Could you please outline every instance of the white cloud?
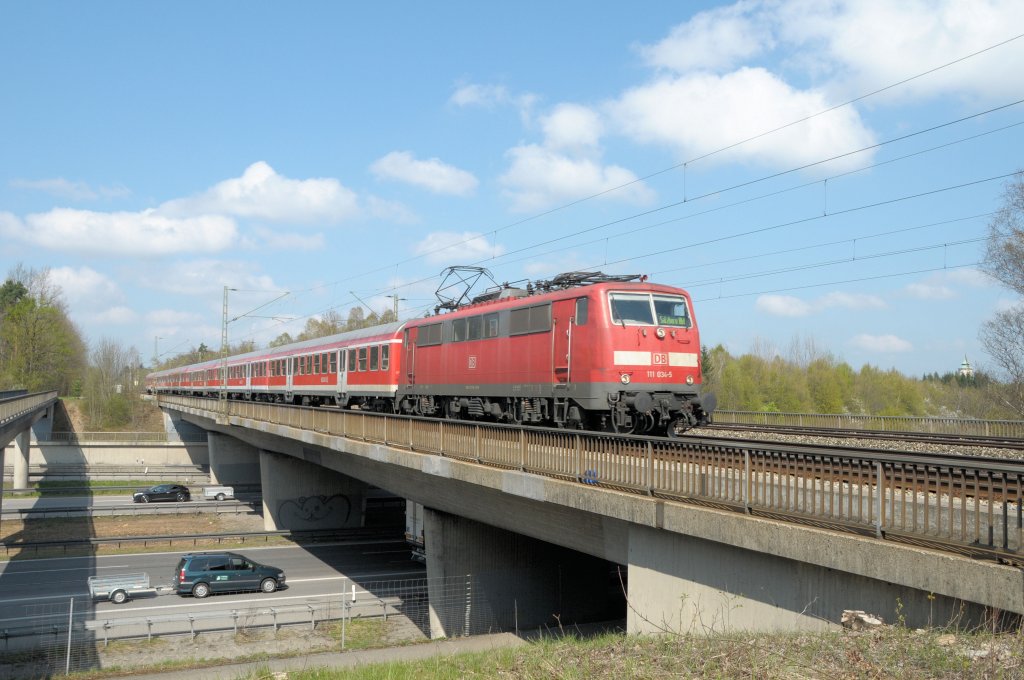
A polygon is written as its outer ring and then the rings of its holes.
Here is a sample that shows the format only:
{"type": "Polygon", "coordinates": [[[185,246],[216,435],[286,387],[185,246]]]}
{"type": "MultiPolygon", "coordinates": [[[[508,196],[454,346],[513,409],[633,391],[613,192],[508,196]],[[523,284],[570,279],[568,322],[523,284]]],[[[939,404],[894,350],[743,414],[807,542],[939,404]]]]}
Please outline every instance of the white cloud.
{"type": "Polygon", "coordinates": [[[435,193],[465,196],[472,194],[480,182],[470,173],[443,162],[437,158],[426,160],[417,160],[409,151],[394,151],[375,161],[370,168],[374,175],[381,179],[395,180],[425,188],[435,193]]]}
{"type": "Polygon", "coordinates": [[[399,202],[386,200],[372,195],[367,195],[365,201],[368,213],[374,217],[400,224],[416,224],[421,221],[418,215],[406,206],[399,202]]]}
{"type": "Polygon", "coordinates": [[[138,212],[100,212],[60,208],[44,213],[30,214],[22,221],[10,214],[0,215],[0,232],[7,236],[48,249],[107,255],[157,255],[187,252],[215,252],[229,247],[238,237],[235,222],[229,218],[209,215],[187,218],[175,218],[164,216],[151,209],[138,212]]]}
{"type": "Polygon", "coordinates": [[[921,281],[908,284],[905,289],[908,295],[915,298],[937,300],[952,299],[958,297],[965,288],[984,288],[993,286],[993,280],[985,273],[975,268],[962,268],[937,273],[929,276],[921,281]]]}
{"type": "Polygon", "coordinates": [[[124,299],[124,295],[116,283],[106,276],[88,267],[73,268],[69,267],[50,268],[50,275],[52,282],[59,286],[71,309],[77,310],[94,308],[106,306],[124,299]]]}
{"type": "Polygon", "coordinates": [[[532,110],[537,100],[537,96],[531,93],[513,94],[505,86],[468,83],[457,87],[450,98],[448,103],[460,107],[477,107],[489,109],[505,106],[515,107],[524,123],[530,120],[532,110]]]}
{"type": "Polygon", "coordinates": [[[759,296],[755,303],[755,307],[760,311],[767,313],[774,316],[791,317],[800,317],[807,316],[814,311],[813,307],[806,302],[796,297],[779,295],[771,295],[767,294],[759,296]]]}
{"type": "MultiPolygon", "coordinates": [[[[774,12],[779,39],[804,51],[803,60],[847,83],[854,90],[867,90],[920,73],[1006,40],[1019,31],[1012,29],[1024,25],[1024,3],[1015,0],[909,0],[902,2],[847,0],[825,3],[806,0],[790,0],[780,3],[776,12],[772,2],[762,2],[762,7],[774,12]]],[[[1018,40],[988,53],[941,70],[883,94],[887,98],[928,96],[947,93],[988,97],[1012,96],[1019,93],[1019,65],[1024,58],[1024,42],[1018,40]]]]}
{"type": "Polygon", "coordinates": [[[201,296],[208,299],[215,299],[219,310],[221,292],[225,285],[249,291],[259,291],[276,292],[280,290],[271,277],[259,273],[259,264],[251,262],[209,259],[169,262],[151,265],[135,273],[140,285],[170,293],[201,296]]]}
{"type": "Polygon", "coordinates": [[[94,188],[86,182],[68,180],[62,177],[48,179],[36,180],[14,179],[9,184],[15,188],[41,191],[56,197],[74,200],[95,200],[101,198],[116,198],[130,195],[130,190],[121,184],[105,187],[94,188]]]}
{"type": "Polygon", "coordinates": [[[912,343],[897,336],[893,335],[879,335],[859,334],[850,340],[850,344],[860,349],[875,352],[892,353],[907,352],[913,349],[912,343]]]}
{"type": "MultiPolygon", "coordinates": [[[[682,157],[700,156],[824,110],[833,104],[822,91],[795,89],[764,68],[744,68],[722,76],[704,73],[662,79],[630,89],[608,106],[609,113],[623,133],[641,143],[672,145],[682,157]]],[[[876,139],[852,107],[845,107],[738,146],[721,155],[721,159],[741,159],[772,167],[806,164],[873,144],[876,139]]],[[[832,169],[860,166],[870,158],[870,152],[834,162],[832,169]]]]}
{"type": "Polygon", "coordinates": [[[754,306],[760,311],[774,316],[789,317],[802,317],[822,312],[832,308],[855,309],[879,309],[887,307],[885,301],[875,295],[845,293],[836,291],[826,294],[812,301],[806,301],[796,297],[783,295],[767,294],[759,296],[754,306]]]}
{"type": "Polygon", "coordinates": [[[91,324],[116,325],[127,325],[136,323],[138,320],[138,314],[133,310],[124,306],[116,306],[91,315],[87,318],[91,324]]]}
{"type": "Polygon", "coordinates": [[[326,248],[326,240],[324,234],[320,233],[308,235],[296,233],[287,233],[263,227],[256,227],[253,231],[254,235],[260,242],[258,247],[270,249],[276,251],[286,250],[313,251],[326,248]]]}
{"type": "Polygon", "coordinates": [[[424,256],[429,263],[448,265],[466,265],[481,260],[502,255],[505,251],[504,246],[491,243],[484,235],[474,232],[434,232],[427,235],[424,239],[414,246],[414,251],[416,255],[424,256]]]}
{"type": "Polygon", "coordinates": [[[194,312],[187,312],[169,309],[157,309],[146,312],[145,319],[147,323],[157,325],[176,325],[198,323],[203,318],[194,312]]]}
{"type": "Polygon", "coordinates": [[[718,70],[730,67],[745,60],[758,55],[771,48],[774,42],[771,27],[759,2],[740,2],[733,5],[700,12],[684,23],[675,26],[667,37],[653,45],[640,47],[639,51],[650,65],[683,73],[695,70],[718,70]]]}
{"type": "Polygon", "coordinates": [[[272,221],[306,224],[338,223],[357,214],[359,210],[357,194],[334,178],[291,179],[278,174],[263,160],[249,166],[240,177],[222,181],[197,196],[169,201],[158,208],[161,213],[175,216],[210,215],[228,215],[272,221]]]}
{"type": "Polygon", "coordinates": [[[541,125],[545,135],[545,146],[552,149],[562,149],[585,152],[597,147],[603,132],[603,124],[598,113],[592,109],[578,104],[561,103],[551,113],[541,119],[541,125]]]}
{"type": "Polygon", "coordinates": [[[513,210],[523,212],[542,210],[552,205],[582,198],[610,190],[623,185],[630,185],[608,194],[603,198],[623,200],[637,204],[646,204],[653,200],[654,193],[630,171],[617,165],[604,166],[589,158],[575,158],[536,144],[511,148],[506,154],[512,159],[511,166],[499,180],[513,201],[513,210]]]}
{"type": "Polygon", "coordinates": [[[884,300],[878,296],[865,294],[855,294],[840,292],[831,292],[818,299],[815,303],[815,307],[822,310],[836,307],[850,309],[881,309],[887,306],[884,300]]]}
{"type": "Polygon", "coordinates": [[[917,282],[906,285],[906,292],[912,297],[929,300],[938,300],[951,299],[957,296],[954,291],[947,286],[936,283],[917,282]]]}

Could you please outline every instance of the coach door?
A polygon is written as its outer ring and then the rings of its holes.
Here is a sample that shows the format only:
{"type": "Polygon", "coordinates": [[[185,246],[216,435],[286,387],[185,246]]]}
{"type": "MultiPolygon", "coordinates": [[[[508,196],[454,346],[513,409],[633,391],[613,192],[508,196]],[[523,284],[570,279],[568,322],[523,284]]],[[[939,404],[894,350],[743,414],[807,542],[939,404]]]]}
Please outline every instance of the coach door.
{"type": "Polygon", "coordinates": [[[348,350],[342,349],[338,351],[337,391],[340,397],[344,397],[347,392],[347,376],[348,378],[347,354],[348,350]]]}
{"type": "Polygon", "coordinates": [[[575,299],[555,301],[552,305],[552,363],[553,383],[556,387],[561,386],[567,386],[571,381],[572,343],[573,319],[575,299]]]}
{"type": "Polygon", "coordinates": [[[404,360],[405,380],[406,384],[411,385],[415,384],[415,350],[418,334],[418,327],[406,328],[404,332],[404,349],[405,353],[404,360]]]}

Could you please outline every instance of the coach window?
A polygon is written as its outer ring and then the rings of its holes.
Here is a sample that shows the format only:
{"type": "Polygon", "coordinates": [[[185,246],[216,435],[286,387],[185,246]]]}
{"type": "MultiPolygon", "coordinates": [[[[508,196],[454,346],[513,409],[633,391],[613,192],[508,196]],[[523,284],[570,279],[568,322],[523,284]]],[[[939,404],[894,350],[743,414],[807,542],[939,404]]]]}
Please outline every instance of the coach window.
{"type": "Polygon", "coordinates": [[[467,319],[468,329],[468,340],[478,340],[482,338],[483,334],[483,316],[475,316],[467,319]]]}
{"type": "Polygon", "coordinates": [[[321,374],[321,358],[320,354],[313,355],[313,374],[321,374]]]}
{"type": "Polygon", "coordinates": [[[455,342],[463,341],[468,338],[467,327],[467,320],[464,318],[460,318],[452,321],[452,341],[455,342]]]}
{"type": "Polygon", "coordinates": [[[382,345],[381,348],[381,356],[380,360],[381,370],[388,371],[389,363],[389,345],[382,345]]]}
{"type": "Polygon", "coordinates": [[[419,328],[419,332],[417,338],[417,346],[429,346],[440,345],[442,342],[441,323],[436,323],[423,326],[419,328]]]}
{"type": "Polygon", "coordinates": [[[586,325],[588,317],[589,298],[582,297],[576,299],[576,308],[575,321],[576,325],[586,325]]]}
{"type": "Polygon", "coordinates": [[[377,371],[379,366],[379,346],[373,346],[369,348],[370,360],[369,370],[373,371],[377,371]]]}
{"type": "Polygon", "coordinates": [[[358,370],[362,372],[367,370],[367,347],[361,347],[358,351],[358,370]]]}
{"type": "Polygon", "coordinates": [[[356,370],[357,353],[355,349],[347,349],[348,359],[348,371],[352,372],[356,370]]]}
{"type": "Polygon", "coordinates": [[[336,374],[338,371],[338,354],[336,351],[332,351],[329,355],[329,365],[331,374],[336,374]]]}
{"type": "Polygon", "coordinates": [[[485,338],[494,338],[498,336],[499,322],[497,313],[490,313],[483,316],[485,338]]]}

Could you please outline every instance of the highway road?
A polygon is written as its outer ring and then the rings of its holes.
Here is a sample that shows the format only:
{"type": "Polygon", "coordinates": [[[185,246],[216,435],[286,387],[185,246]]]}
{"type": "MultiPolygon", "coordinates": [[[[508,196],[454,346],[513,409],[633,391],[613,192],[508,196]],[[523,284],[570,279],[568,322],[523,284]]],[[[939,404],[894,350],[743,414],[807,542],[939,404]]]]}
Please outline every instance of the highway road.
{"type": "MultiPolygon", "coordinates": [[[[126,511],[135,512],[148,507],[133,503],[130,492],[123,495],[61,496],[17,496],[5,494],[2,500],[2,510],[7,511],[42,509],[100,509],[105,512],[121,505],[126,511]]],[[[240,493],[235,501],[229,500],[217,502],[221,505],[237,504],[238,502],[259,504],[262,496],[258,493],[240,493]]],[[[155,507],[178,506],[187,506],[191,504],[197,508],[208,503],[199,499],[194,499],[185,503],[167,502],[152,503],[147,505],[155,507]]]]}
{"type": "Polygon", "coordinates": [[[171,583],[178,560],[185,551],[126,555],[17,560],[0,563],[0,630],[22,625],[26,617],[39,613],[49,604],[65,608],[72,597],[76,599],[76,611],[91,608],[96,619],[111,616],[158,616],[249,607],[285,606],[329,595],[338,595],[354,581],[360,583],[425,577],[424,565],[411,560],[409,547],[401,540],[364,538],[306,547],[291,546],[247,548],[234,550],[257,562],[281,568],[286,572],[287,587],[271,594],[255,593],[222,594],[200,599],[172,594],[144,594],[120,605],[105,601],[91,602],[86,581],[89,576],[147,572],[153,586],[171,583]]]}

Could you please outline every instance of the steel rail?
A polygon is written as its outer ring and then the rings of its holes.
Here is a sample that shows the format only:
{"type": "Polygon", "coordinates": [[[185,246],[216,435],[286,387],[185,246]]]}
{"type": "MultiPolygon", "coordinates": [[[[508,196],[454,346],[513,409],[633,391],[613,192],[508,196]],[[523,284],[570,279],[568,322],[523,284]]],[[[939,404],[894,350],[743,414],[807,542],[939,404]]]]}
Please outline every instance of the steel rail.
{"type": "Polygon", "coordinates": [[[748,424],[768,426],[805,426],[899,432],[954,433],[984,437],[993,436],[1024,439],[1024,421],[998,420],[987,420],[968,418],[901,416],[881,416],[846,414],[822,414],[737,411],[715,410],[714,421],[717,425],[748,424]]]}
{"type": "Polygon", "coordinates": [[[1021,515],[1024,462],[1007,459],[904,452],[700,437],[670,439],[432,419],[240,401],[229,402],[224,413],[215,400],[192,397],[160,397],[159,405],[210,418],[225,417],[230,425],[253,421],[344,438],[573,481],[585,486],[612,489],[839,530],[905,542],[914,541],[948,551],[1023,564],[1024,522],[1021,515]]]}
{"type": "Polygon", "coordinates": [[[1013,437],[967,435],[905,431],[885,431],[836,427],[831,428],[812,426],[783,425],[736,424],[713,424],[702,426],[695,431],[699,434],[726,431],[749,431],[804,436],[815,436],[837,438],[854,438],[916,442],[953,446],[957,445],[989,448],[1024,449],[1024,439],[1013,437]]]}

